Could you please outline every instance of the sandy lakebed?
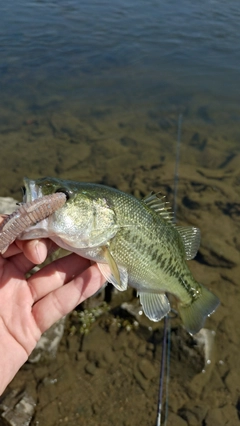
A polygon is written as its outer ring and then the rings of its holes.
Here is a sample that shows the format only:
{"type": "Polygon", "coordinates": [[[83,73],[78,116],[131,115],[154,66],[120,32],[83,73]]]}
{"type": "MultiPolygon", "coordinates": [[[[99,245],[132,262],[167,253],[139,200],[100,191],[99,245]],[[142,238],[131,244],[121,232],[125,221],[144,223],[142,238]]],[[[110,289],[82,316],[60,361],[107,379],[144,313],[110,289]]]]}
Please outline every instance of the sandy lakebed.
{"type": "MultiPolygon", "coordinates": [[[[195,260],[188,263],[196,279],[214,292],[221,301],[220,308],[206,321],[206,328],[215,331],[214,345],[211,352],[211,364],[205,368],[203,352],[196,346],[196,342],[183,328],[179,317],[171,320],[171,348],[168,411],[168,424],[176,426],[234,426],[240,423],[240,380],[239,357],[240,333],[239,323],[240,229],[240,155],[237,143],[238,135],[237,123],[227,129],[216,123],[224,120],[224,115],[216,117],[206,105],[203,99],[199,106],[192,105],[192,110],[183,110],[182,141],[179,169],[179,182],[177,204],[177,220],[179,224],[198,226],[202,234],[200,250],[195,260]]],[[[71,105],[71,114],[67,109],[54,111],[58,100],[54,99],[48,104],[28,113],[24,109],[21,114],[21,102],[11,113],[11,121],[3,110],[0,130],[1,146],[5,146],[0,161],[1,196],[10,196],[21,200],[20,189],[22,176],[33,178],[47,175],[76,180],[102,183],[141,197],[152,191],[161,192],[173,204],[173,189],[177,128],[179,105],[166,114],[149,107],[148,113],[124,114],[110,108],[97,108],[79,113],[77,106],[71,105]]],[[[76,312],[67,318],[65,329],[56,357],[41,361],[36,364],[26,363],[19,372],[2,397],[2,402],[12,390],[26,391],[36,403],[30,426],[78,425],[85,426],[124,426],[155,425],[156,419],[161,352],[163,333],[163,321],[151,328],[151,324],[143,320],[136,324],[136,319],[120,307],[123,302],[136,303],[135,293],[131,289],[123,293],[114,293],[101,296],[106,297],[110,308],[96,319],[85,336],[80,333],[76,312]],[[73,324],[77,328],[73,334],[73,324]]],[[[94,305],[103,302],[96,299],[86,304],[85,308],[92,309],[94,305]]],[[[4,420],[0,418],[0,425],[5,425],[4,420]]]]}

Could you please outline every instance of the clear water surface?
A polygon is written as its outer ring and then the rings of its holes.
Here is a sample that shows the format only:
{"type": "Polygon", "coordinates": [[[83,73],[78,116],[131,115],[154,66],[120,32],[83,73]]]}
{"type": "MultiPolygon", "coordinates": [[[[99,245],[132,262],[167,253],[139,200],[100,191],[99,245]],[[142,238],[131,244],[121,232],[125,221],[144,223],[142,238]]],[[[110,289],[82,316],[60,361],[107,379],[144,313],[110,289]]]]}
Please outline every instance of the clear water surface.
{"type": "MultiPolygon", "coordinates": [[[[118,153],[116,141],[125,125],[127,135],[136,141],[136,162],[140,155],[152,142],[158,159],[157,149],[164,149],[162,134],[169,135],[176,141],[178,115],[182,113],[186,152],[182,160],[191,161],[192,154],[187,152],[188,143],[195,139],[200,140],[198,150],[202,149],[201,141],[209,137],[229,153],[238,153],[239,141],[240,51],[239,47],[240,5],[236,0],[225,1],[221,0],[184,1],[104,0],[77,1],[11,0],[0,5],[0,80],[1,88],[0,113],[1,148],[5,155],[1,177],[16,184],[23,174],[29,174],[28,170],[36,175],[54,173],[52,167],[37,167],[37,160],[45,162],[44,153],[50,145],[54,145],[63,163],[67,155],[81,158],[80,150],[73,153],[67,151],[70,139],[75,135],[75,142],[98,140],[99,149],[91,154],[101,160],[99,140],[115,144],[115,150],[109,155],[115,157],[118,153]],[[81,136],[70,121],[72,117],[80,121],[81,136]],[[59,140],[64,133],[71,136],[60,144],[59,140]],[[66,122],[62,130],[56,123],[56,115],[58,121],[66,122]],[[29,138],[33,144],[24,145],[29,138]],[[55,134],[49,134],[54,126],[55,134]]],[[[55,172],[68,170],[68,176],[72,177],[71,167],[60,168],[55,157],[51,159],[55,164],[55,172]]],[[[102,155],[108,150],[102,144],[102,155]]],[[[196,161],[204,166],[204,162],[196,157],[196,161]]],[[[125,139],[125,147],[129,144],[125,139]]]]}

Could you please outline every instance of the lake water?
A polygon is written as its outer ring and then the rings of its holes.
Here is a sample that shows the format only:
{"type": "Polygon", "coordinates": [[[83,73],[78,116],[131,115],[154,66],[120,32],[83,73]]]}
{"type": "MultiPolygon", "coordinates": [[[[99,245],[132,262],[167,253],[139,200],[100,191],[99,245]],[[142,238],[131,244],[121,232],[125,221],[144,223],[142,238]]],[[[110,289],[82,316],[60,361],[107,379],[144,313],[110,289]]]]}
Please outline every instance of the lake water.
{"type": "MultiPolygon", "coordinates": [[[[236,0],[170,0],[166,1],[156,0],[67,0],[10,0],[0,4],[0,166],[1,196],[12,196],[21,200],[22,177],[36,178],[45,175],[107,184],[141,197],[152,191],[162,191],[172,203],[177,134],[181,132],[181,145],[177,216],[180,223],[199,226],[202,238],[197,260],[190,263],[195,277],[214,292],[221,300],[221,305],[208,321],[207,327],[216,331],[215,351],[210,370],[203,376],[201,363],[179,320],[173,321],[173,338],[169,410],[172,424],[189,426],[235,425],[239,423],[239,351],[240,331],[239,327],[240,173],[240,51],[239,44],[240,22],[240,3],[236,0]]],[[[50,426],[65,421],[68,425],[83,424],[90,426],[119,424],[126,426],[144,424],[154,424],[156,413],[162,321],[159,330],[151,334],[145,327],[138,335],[114,329],[116,319],[112,312],[105,323],[100,322],[83,342],[83,351],[79,351],[79,336],[69,337],[66,331],[57,359],[46,367],[36,366],[23,368],[12,385],[18,387],[28,383],[33,395],[38,395],[37,413],[32,423],[50,426]],[[149,379],[145,358],[155,370],[149,379]]]]}
{"type": "MultiPolygon", "coordinates": [[[[66,156],[84,161],[88,156],[81,157],[81,150],[69,148],[69,138],[63,138],[66,134],[75,135],[75,142],[94,140],[109,141],[105,154],[115,158],[118,152],[117,141],[124,127],[135,142],[137,162],[143,151],[155,140],[154,156],[158,161],[170,132],[172,142],[176,140],[178,115],[183,113],[183,128],[186,138],[183,142],[186,147],[193,136],[201,141],[212,136],[228,153],[239,149],[239,128],[240,60],[239,37],[240,7],[237,1],[207,0],[194,2],[190,0],[150,1],[96,1],[42,1],[12,0],[0,5],[0,81],[1,87],[0,116],[1,148],[4,153],[0,175],[7,182],[2,189],[2,195],[6,195],[10,188],[14,194],[22,174],[43,175],[64,172],[70,178],[77,175],[72,168],[78,168],[78,163],[64,166],[66,156]],[[48,166],[49,159],[45,155],[50,143],[58,149],[58,158],[52,153],[53,168],[48,166]],[[63,127],[52,122],[54,114],[55,119],[65,123],[63,127]],[[116,144],[112,154],[108,152],[111,142],[116,144]]],[[[99,149],[90,153],[99,157],[99,169],[104,159],[105,146],[99,143],[99,149]]],[[[86,177],[80,174],[79,179],[100,179],[101,172],[86,177]]],[[[181,160],[189,162],[193,154],[186,152],[181,160]]],[[[106,163],[103,168],[110,169],[106,163]]],[[[129,144],[125,139],[125,147],[129,144]]]]}

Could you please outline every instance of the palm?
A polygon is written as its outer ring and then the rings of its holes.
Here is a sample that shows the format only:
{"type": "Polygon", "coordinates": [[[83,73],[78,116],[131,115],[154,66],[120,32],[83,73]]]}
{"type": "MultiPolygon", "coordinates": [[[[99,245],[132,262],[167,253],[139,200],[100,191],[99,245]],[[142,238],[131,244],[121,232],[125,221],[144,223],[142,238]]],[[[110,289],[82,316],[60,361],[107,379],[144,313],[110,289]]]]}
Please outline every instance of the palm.
{"type": "Polygon", "coordinates": [[[25,274],[32,266],[31,262],[26,259],[22,253],[8,259],[0,258],[0,318],[5,327],[6,332],[5,336],[8,340],[8,344],[10,344],[13,350],[17,348],[25,353],[25,357],[30,354],[40,337],[41,333],[35,320],[32,309],[33,299],[31,288],[25,278],[25,274]]]}
{"type": "Polygon", "coordinates": [[[43,268],[28,279],[24,275],[37,263],[42,262],[46,256],[48,239],[42,243],[43,254],[39,256],[34,251],[34,241],[20,242],[11,246],[3,256],[0,255],[0,354],[1,352],[0,377],[4,379],[0,384],[0,393],[27,359],[43,332],[59,319],[71,311],[74,307],[93,294],[104,284],[104,279],[96,265],[91,266],[89,261],[73,254],[61,259],[57,260],[43,268]]]}

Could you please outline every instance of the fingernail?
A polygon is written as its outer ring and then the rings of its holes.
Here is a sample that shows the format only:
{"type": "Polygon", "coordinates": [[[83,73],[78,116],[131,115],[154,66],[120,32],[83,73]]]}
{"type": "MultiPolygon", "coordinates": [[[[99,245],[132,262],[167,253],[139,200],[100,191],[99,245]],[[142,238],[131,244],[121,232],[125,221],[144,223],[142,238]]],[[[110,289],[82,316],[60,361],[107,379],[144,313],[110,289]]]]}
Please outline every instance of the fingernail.
{"type": "Polygon", "coordinates": [[[34,240],[34,247],[37,259],[38,259],[38,263],[42,263],[45,259],[47,255],[47,250],[46,243],[45,243],[41,240],[34,240]]]}

